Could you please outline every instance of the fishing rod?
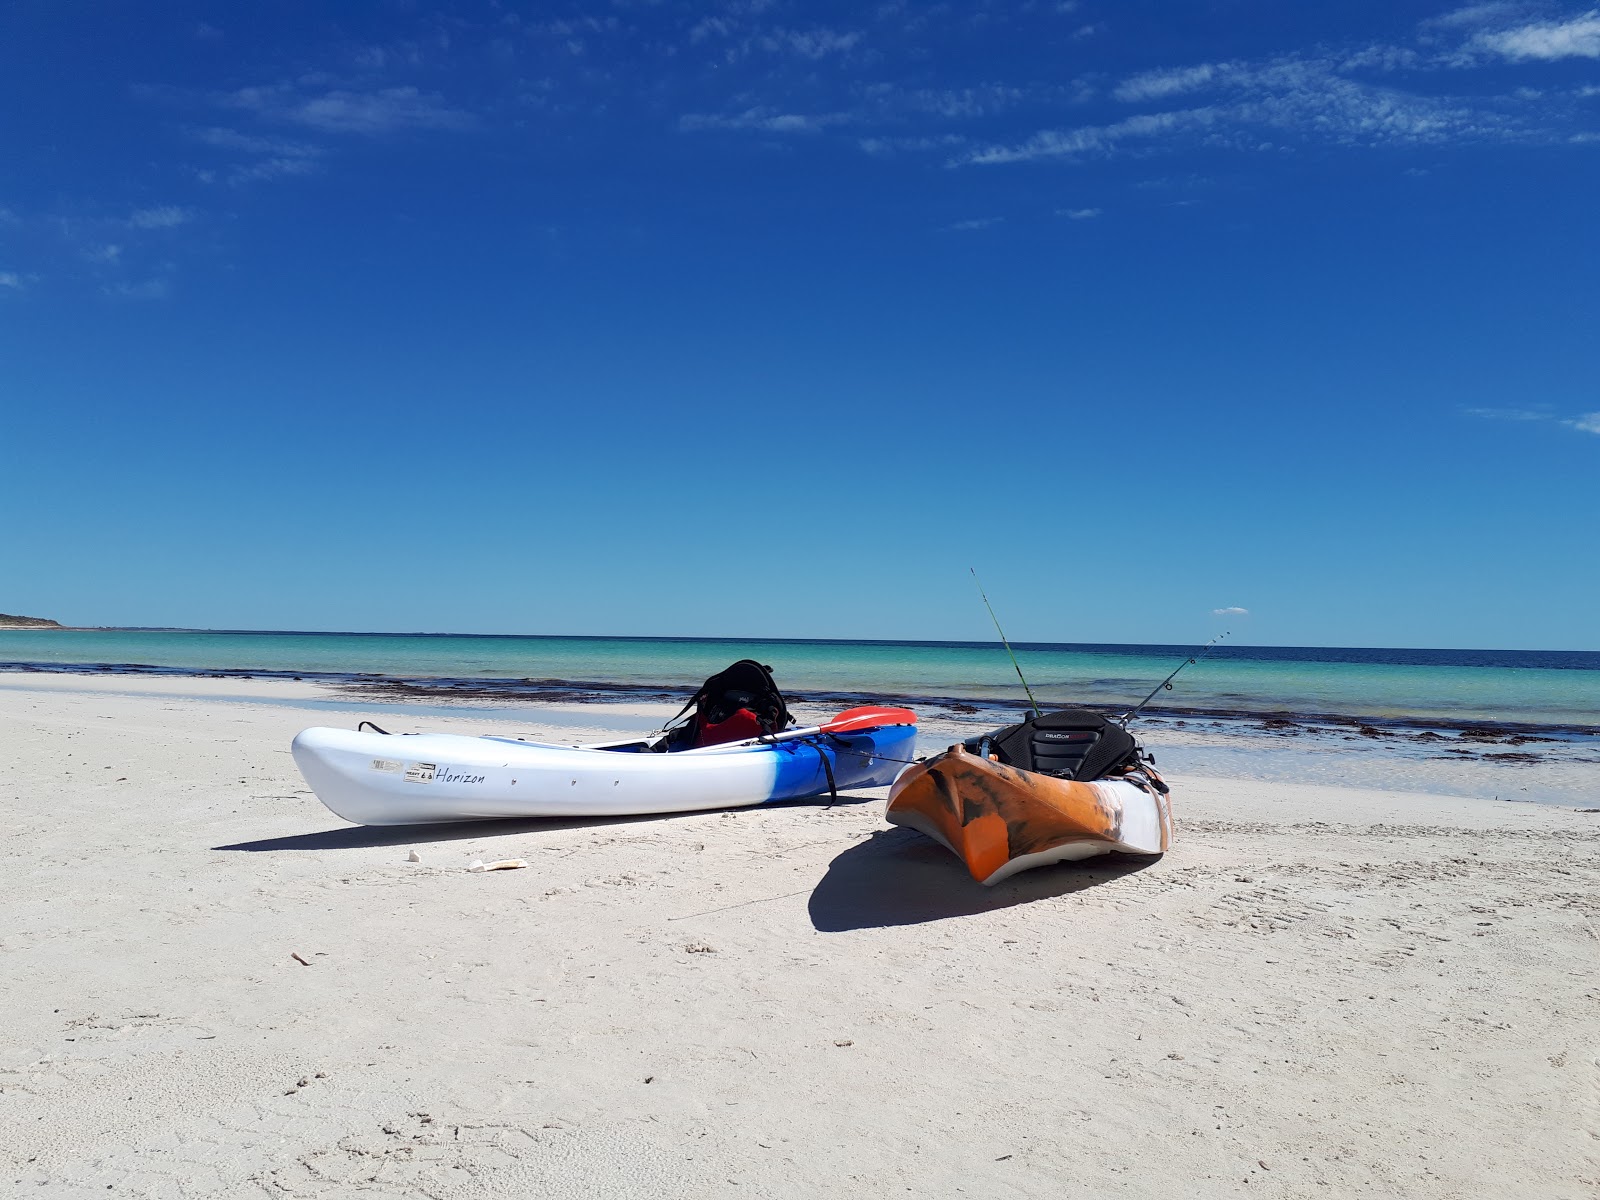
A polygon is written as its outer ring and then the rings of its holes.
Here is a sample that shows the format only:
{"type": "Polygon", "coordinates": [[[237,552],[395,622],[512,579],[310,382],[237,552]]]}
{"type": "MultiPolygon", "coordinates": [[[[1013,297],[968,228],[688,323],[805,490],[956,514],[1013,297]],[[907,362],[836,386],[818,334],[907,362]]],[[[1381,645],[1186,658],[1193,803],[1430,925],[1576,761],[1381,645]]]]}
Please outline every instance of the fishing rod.
{"type": "Polygon", "coordinates": [[[1135,707],[1116,720],[1118,724],[1125,728],[1155,696],[1164,690],[1172,690],[1172,680],[1185,668],[1196,663],[1216,645],[1230,635],[1228,630],[1213,638],[1183,661],[1135,707]]]}
{"type": "Polygon", "coordinates": [[[969,567],[980,594],[1005,648],[1011,660],[1030,702],[1033,715],[1038,716],[1042,711],[1023,675],[1015,655],[991,606],[976,574],[975,568],[969,567]]]}

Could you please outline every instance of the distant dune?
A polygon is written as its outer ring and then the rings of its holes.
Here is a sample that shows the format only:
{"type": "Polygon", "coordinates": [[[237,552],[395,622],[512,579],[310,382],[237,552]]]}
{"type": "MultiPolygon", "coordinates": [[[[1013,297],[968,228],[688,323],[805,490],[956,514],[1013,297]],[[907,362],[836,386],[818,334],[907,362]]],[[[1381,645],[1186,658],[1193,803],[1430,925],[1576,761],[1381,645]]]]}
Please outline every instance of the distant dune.
{"type": "Polygon", "coordinates": [[[13,615],[0,613],[0,629],[13,628],[40,628],[59,629],[64,627],[58,622],[50,619],[13,615]]]}

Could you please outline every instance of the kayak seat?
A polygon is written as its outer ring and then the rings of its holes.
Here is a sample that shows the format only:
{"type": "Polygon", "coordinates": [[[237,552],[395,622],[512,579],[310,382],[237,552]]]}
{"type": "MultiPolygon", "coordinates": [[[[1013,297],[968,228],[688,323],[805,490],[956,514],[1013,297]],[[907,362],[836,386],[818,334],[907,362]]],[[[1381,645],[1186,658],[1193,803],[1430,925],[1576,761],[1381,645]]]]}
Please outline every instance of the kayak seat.
{"type": "Polygon", "coordinates": [[[1099,779],[1118,768],[1137,761],[1138,743],[1126,730],[1104,716],[1086,709],[1068,709],[1044,714],[1005,728],[983,738],[969,740],[965,745],[976,753],[985,741],[1001,763],[1020,769],[1072,780],[1085,781],[1099,779]]]}

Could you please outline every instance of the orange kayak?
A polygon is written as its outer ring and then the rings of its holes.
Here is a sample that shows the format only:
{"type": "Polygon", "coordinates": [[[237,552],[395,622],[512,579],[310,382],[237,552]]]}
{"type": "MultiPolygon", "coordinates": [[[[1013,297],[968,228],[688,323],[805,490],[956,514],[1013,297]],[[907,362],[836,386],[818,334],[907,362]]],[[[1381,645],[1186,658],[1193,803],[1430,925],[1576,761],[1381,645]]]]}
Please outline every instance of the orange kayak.
{"type": "Polygon", "coordinates": [[[964,861],[974,878],[988,886],[1030,867],[1112,853],[1159,855],[1168,850],[1172,835],[1170,803],[1151,767],[1089,782],[1078,782],[1004,765],[954,745],[946,752],[905,770],[892,785],[886,816],[891,823],[907,826],[939,841],[964,861]]]}

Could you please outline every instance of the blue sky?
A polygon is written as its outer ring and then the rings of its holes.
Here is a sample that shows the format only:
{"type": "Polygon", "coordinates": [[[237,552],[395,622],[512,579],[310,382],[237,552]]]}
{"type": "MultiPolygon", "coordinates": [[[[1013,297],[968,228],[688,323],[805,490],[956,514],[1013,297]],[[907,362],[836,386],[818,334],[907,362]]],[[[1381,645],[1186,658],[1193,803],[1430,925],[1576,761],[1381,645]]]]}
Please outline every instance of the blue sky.
{"type": "Polygon", "coordinates": [[[1013,638],[1085,641],[1199,641],[1229,623],[1239,643],[1600,648],[1600,235],[1600,9],[1561,3],[999,3],[966,5],[742,3],[145,5],[18,0],[0,19],[0,609],[88,624],[758,636],[986,637],[987,622],[965,569],[976,564],[1013,638]]]}

